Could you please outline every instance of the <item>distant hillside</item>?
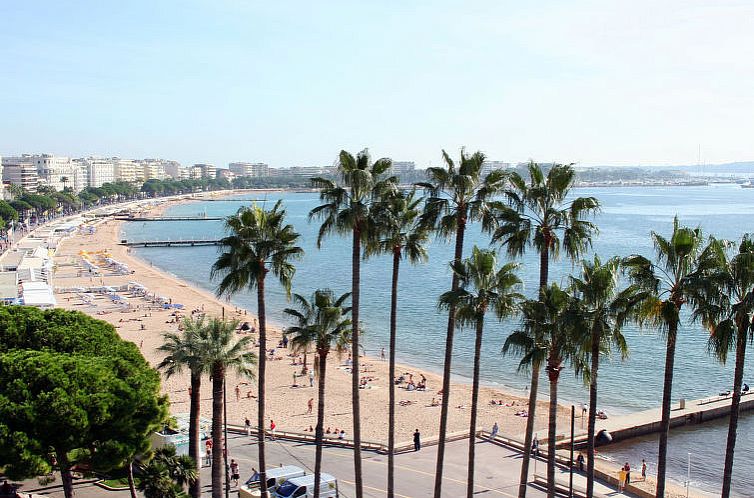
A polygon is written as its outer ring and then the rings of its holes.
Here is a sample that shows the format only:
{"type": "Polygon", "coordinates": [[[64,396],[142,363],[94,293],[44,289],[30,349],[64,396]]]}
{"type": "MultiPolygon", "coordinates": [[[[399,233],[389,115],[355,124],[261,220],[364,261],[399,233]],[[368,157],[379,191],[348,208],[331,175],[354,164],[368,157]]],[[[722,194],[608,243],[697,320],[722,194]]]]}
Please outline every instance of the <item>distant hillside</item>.
{"type": "MultiPolygon", "coordinates": [[[[740,162],[723,163],[719,164],[689,165],[643,165],[635,167],[647,170],[679,171],[696,173],[703,172],[708,174],[719,173],[731,173],[754,174],[754,161],[738,161],[740,162]]],[[[612,166],[597,166],[597,168],[616,168],[612,166]]]]}

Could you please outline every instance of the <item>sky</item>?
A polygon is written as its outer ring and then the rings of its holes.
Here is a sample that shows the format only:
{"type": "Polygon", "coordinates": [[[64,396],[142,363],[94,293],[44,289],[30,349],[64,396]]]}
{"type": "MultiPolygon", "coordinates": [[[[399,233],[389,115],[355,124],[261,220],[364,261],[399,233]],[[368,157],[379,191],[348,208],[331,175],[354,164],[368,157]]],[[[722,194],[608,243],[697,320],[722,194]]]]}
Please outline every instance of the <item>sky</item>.
{"type": "Polygon", "coordinates": [[[231,161],[265,162],[276,167],[332,164],[341,148],[355,152],[367,147],[374,156],[416,161],[418,167],[440,165],[442,148],[457,156],[461,147],[483,151],[491,160],[575,162],[582,165],[697,164],[699,149],[702,163],[754,160],[754,2],[750,0],[657,0],[489,1],[404,0],[304,2],[164,0],[92,1],[0,1],[0,155],[45,152],[76,157],[87,155],[174,159],[186,164],[211,163],[224,167],[231,161]]]}

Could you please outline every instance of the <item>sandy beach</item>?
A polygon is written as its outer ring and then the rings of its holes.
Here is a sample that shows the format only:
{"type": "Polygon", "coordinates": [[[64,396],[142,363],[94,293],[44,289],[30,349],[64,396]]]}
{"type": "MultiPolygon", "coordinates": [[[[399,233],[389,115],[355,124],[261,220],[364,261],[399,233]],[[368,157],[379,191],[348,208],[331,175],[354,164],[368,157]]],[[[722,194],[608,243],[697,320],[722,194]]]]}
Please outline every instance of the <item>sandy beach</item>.
{"type": "MultiPolygon", "coordinates": [[[[145,288],[148,295],[155,295],[184,305],[183,316],[190,315],[192,310],[211,316],[222,316],[224,308],[226,317],[256,323],[251,310],[241,310],[156,268],[134,256],[126,247],[118,244],[122,221],[107,219],[98,223],[93,234],[78,234],[63,241],[55,257],[55,283],[56,288],[102,286],[117,287],[137,283],[145,288]],[[103,269],[100,276],[91,276],[83,267],[83,251],[91,259],[105,255],[127,265],[132,273],[124,275],[103,269]]],[[[123,294],[129,305],[114,304],[104,294],[88,303],[74,293],[57,294],[59,306],[83,312],[113,324],[122,337],[139,345],[144,356],[155,366],[162,358],[156,348],[162,344],[162,334],[177,331],[177,324],[173,322],[172,310],[164,310],[141,297],[123,294]]],[[[293,387],[294,373],[301,371],[301,365],[294,365],[289,349],[277,348],[275,361],[268,362],[267,413],[281,431],[306,432],[315,422],[315,413],[307,414],[308,399],[317,397],[316,388],[310,388],[308,378],[299,378],[296,383],[304,387],[293,387]]],[[[427,437],[436,436],[438,429],[440,408],[431,404],[441,386],[441,377],[410,365],[397,365],[397,372],[413,374],[416,383],[424,374],[428,387],[425,392],[397,389],[397,441],[408,441],[416,427],[427,437]]],[[[363,376],[370,378],[368,389],[362,390],[362,428],[365,441],[385,443],[387,439],[388,382],[386,361],[371,357],[363,357],[362,362],[363,376]]],[[[509,393],[485,387],[480,394],[479,428],[489,430],[496,421],[503,435],[518,437],[525,431],[526,418],[515,414],[527,409],[527,400],[509,393]],[[494,399],[503,403],[494,405],[489,402],[494,399]]],[[[333,355],[329,360],[325,425],[335,429],[345,428],[348,435],[352,426],[351,411],[350,375],[345,364],[348,358],[333,355]]],[[[230,422],[242,424],[246,416],[256,421],[256,382],[230,375],[228,383],[228,417],[230,422]]],[[[451,390],[449,432],[468,430],[471,387],[457,382],[451,390]]],[[[163,380],[163,391],[170,397],[172,413],[188,412],[188,375],[163,380]]],[[[538,405],[536,425],[540,439],[544,439],[547,421],[547,403],[538,405]]],[[[203,394],[202,410],[206,417],[211,411],[209,385],[207,381],[203,394]]],[[[282,337],[280,329],[270,329],[267,348],[274,347],[282,337]]],[[[566,428],[569,411],[563,407],[560,411],[560,427],[566,428]]],[[[157,215],[170,202],[152,209],[157,215]]]]}

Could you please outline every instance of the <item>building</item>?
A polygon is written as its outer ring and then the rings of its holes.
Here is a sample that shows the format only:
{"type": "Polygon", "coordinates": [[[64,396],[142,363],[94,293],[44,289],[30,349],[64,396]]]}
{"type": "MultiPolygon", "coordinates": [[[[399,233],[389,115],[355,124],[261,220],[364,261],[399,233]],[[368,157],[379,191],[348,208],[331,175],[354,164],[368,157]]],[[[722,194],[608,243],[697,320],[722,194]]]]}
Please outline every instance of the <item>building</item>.
{"type": "Polygon", "coordinates": [[[177,180],[188,178],[188,173],[187,168],[183,168],[178,162],[174,161],[164,161],[163,166],[166,176],[177,180]]]}
{"type": "Polygon", "coordinates": [[[87,186],[86,176],[83,166],[78,162],[72,161],[71,158],[46,154],[26,156],[30,157],[36,167],[40,185],[46,185],[58,191],[62,191],[65,188],[70,188],[75,192],[79,192],[87,186]]]}
{"type": "Polygon", "coordinates": [[[235,177],[236,179],[236,174],[231,171],[230,169],[222,168],[218,168],[216,171],[216,178],[219,179],[225,179],[229,181],[232,181],[235,177]]]}
{"type": "Polygon", "coordinates": [[[212,178],[212,179],[216,178],[216,167],[211,164],[198,163],[194,165],[194,168],[199,168],[199,176],[191,176],[197,178],[212,178]]]}
{"type": "Polygon", "coordinates": [[[1,161],[2,167],[2,178],[3,182],[14,184],[19,186],[25,190],[31,192],[36,192],[38,184],[38,177],[36,167],[30,155],[24,155],[15,157],[3,157],[1,161]]]}
{"type": "Polygon", "coordinates": [[[139,164],[132,160],[116,158],[113,158],[114,166],[114,175],[115,181],[118,181],[130,183],[135,183],[139,181],[143,181],[143,167],[139,164]]]}
{"type": "Polygon", "coordinates": [[[235,163],[229,163],[229,171],[239,177],[265,177],[270,176],[269,167],[266,163],[233,162],[235,163]]]}
{"type": "Polygon", "coordinates": [[[494,170],[503,169],[503,170],[511,168],[511,164],[506,162],[500,161],[494,161],[486,160],[482,163],[481,174],[486,175],[494,170]]]}
{"type": "Polygon", "coordinates": [[[159,161],[142,161],[141,165],[143,169],[143,177],[145,181],[150,179],[163,180],[166,178],[166,174],[165,167],[163,163],[159,161]]]}
{"type": "Polygon", "coordinates": [[[86,178],[87,186],[92,187],[100,187],[106,183],[113,183],[115,180],[115,164],[113,158],[100,158],[90,157],[77,160],[82,166],[86,173],[86,178]]]}

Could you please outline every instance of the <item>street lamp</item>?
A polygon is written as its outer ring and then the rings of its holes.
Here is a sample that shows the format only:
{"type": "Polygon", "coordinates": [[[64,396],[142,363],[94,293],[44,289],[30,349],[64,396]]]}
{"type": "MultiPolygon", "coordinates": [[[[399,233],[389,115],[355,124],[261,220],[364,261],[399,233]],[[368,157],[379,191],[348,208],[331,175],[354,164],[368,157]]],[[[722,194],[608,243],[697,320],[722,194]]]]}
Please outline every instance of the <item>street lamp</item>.
{"type": "Polygon", "coordinates": [[[224,440],[223,451],[225,467],[225,497],[229,498],[230,484],[228,457],[229,446],[227,432],[227,391],[226,387],[227,383],[225,376],[223,382],[223,420],[224,440]]]}

